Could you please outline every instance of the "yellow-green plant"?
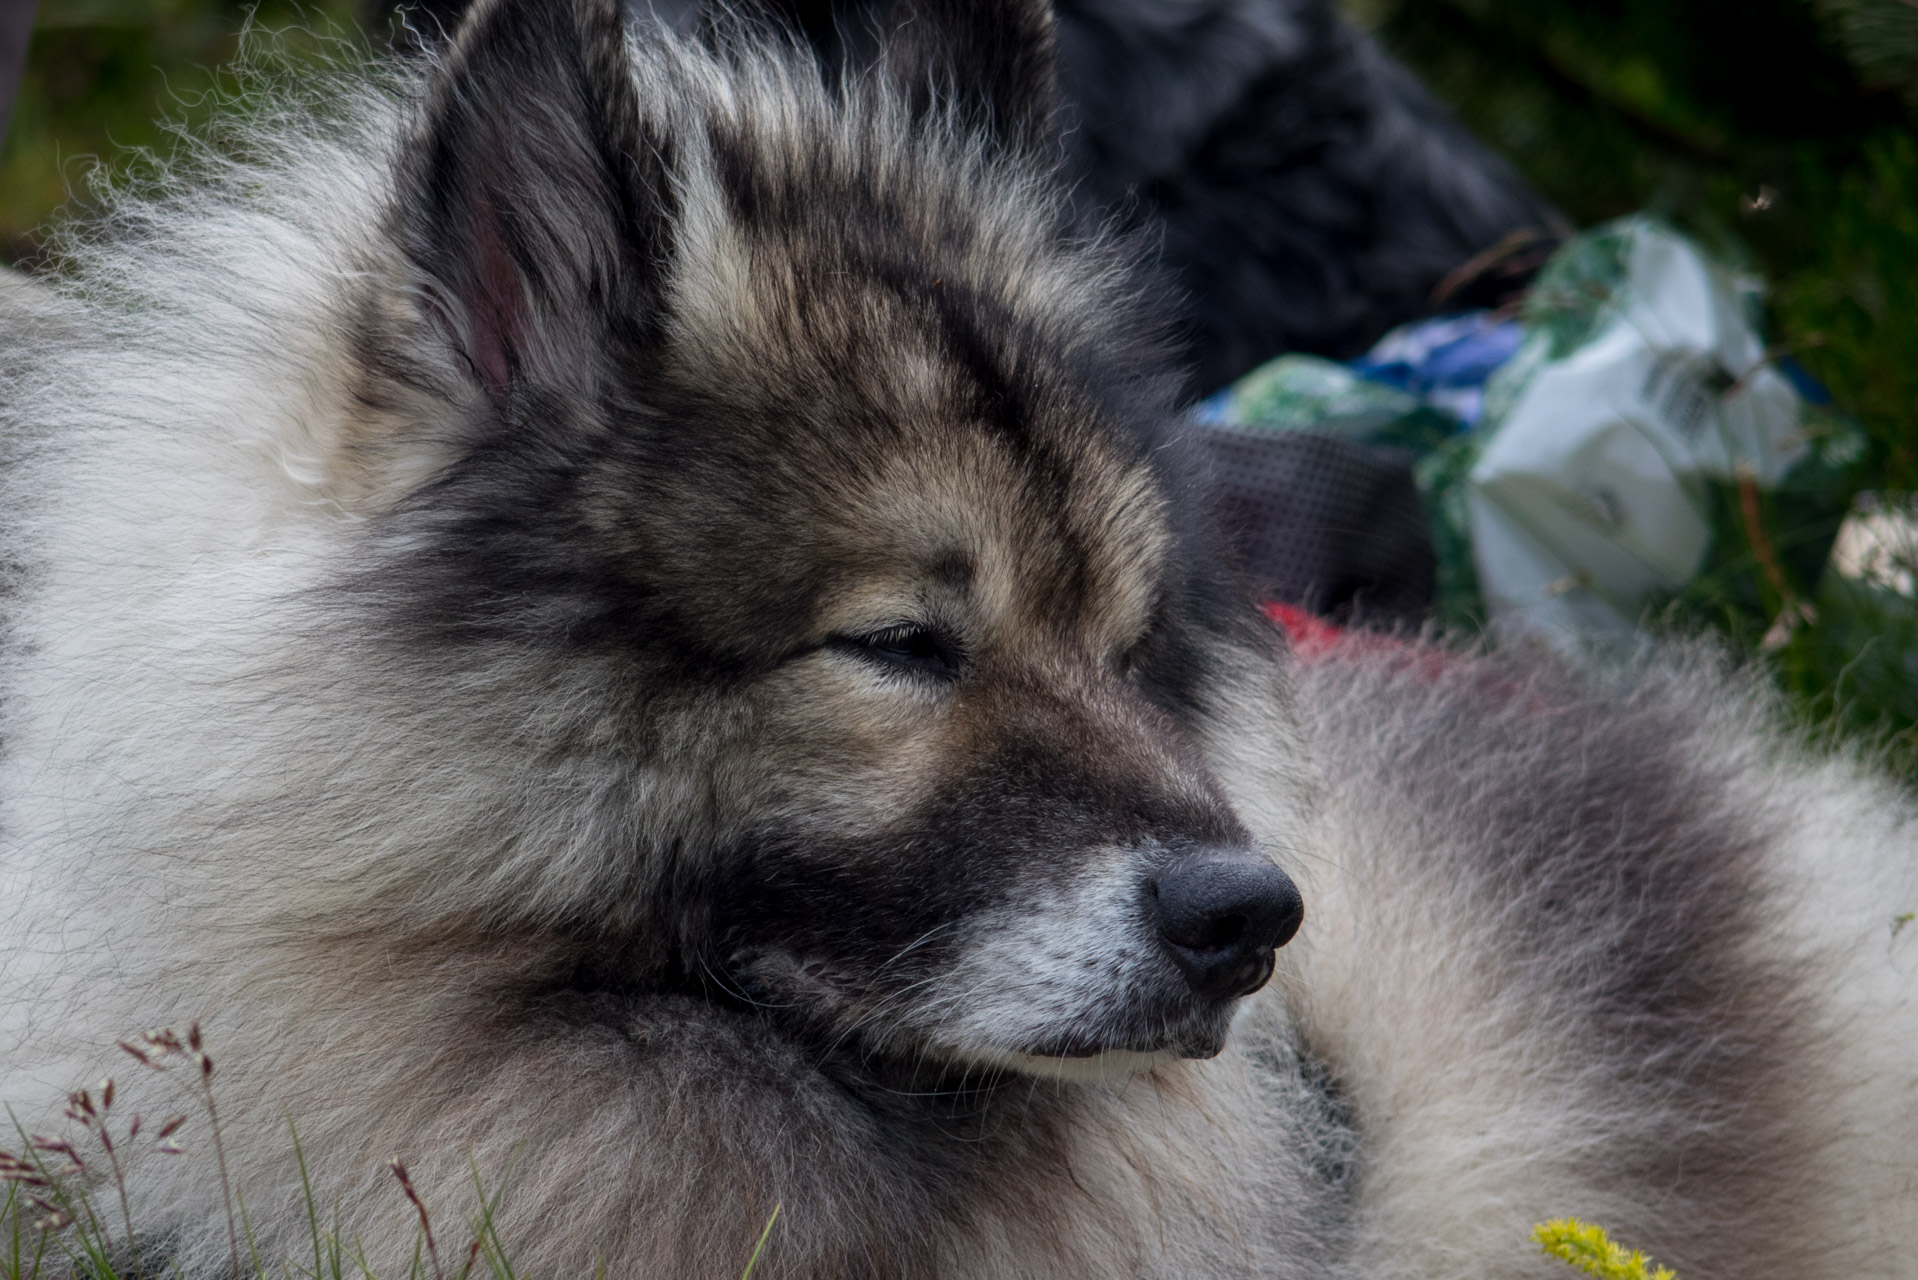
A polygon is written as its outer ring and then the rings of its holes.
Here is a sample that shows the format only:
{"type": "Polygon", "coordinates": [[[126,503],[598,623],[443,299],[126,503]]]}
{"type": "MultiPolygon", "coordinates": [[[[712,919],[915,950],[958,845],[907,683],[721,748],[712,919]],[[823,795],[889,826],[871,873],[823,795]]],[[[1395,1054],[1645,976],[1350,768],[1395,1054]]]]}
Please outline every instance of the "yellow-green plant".
{"type": "Polygon", "coordinates": [[[1662,1266],[1655,1266],[1638,1250],[1628,1250],[1610,1240],[1602,1227],[1566,1217],[1534,1226],[1533,1237],[1545,1252],[1600,1280],[1678,1280],[1674,1272],[1662,1266]]]}

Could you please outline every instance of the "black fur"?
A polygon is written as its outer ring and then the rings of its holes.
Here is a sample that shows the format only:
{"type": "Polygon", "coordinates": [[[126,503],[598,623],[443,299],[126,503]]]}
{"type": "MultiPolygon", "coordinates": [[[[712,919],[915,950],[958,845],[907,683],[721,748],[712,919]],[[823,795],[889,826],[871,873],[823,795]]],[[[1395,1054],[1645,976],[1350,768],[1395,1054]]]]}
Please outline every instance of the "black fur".
{"type": "Polygon", "coordinates": [[[1339,15],[1331,0],[1060,0],[1058,8],[1067,141],[1086,201],[1162,237],[1162,260],[1189,300],[1191,391],[1206,394],[1282,351],[1354,356],[1394,325],[1428,312],[1442,278],[1516,229],[1556,227],[1562,219],[1502,161],[1467,133],[1405,70],[1339,15]]]}

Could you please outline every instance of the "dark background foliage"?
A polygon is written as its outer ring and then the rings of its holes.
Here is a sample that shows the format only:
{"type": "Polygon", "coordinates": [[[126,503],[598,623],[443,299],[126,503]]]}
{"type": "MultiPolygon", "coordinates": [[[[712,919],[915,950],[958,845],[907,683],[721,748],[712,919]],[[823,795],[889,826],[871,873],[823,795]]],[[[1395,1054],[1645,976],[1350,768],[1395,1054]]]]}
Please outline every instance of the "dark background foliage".
{"type": "MultiPolygon", "coordinates": [[[[1918,488],[1918,34],[1918,8],[1904,0],[1374,0],[1354,12],[1480,134],[1581,225],[1648,208],[1698,237],[1723,258],[1768,280],[1769,338],[1831,388],[1837,407],[1862,423],[1874,447],[1849,484],[1896,496],[1918,488]]],[[[1906,597],[1831,574],[1798,576],[1790,591],[1816,611],[1780,648],[1771,626],[1790,601],[1769,588],[1754,599],[1733,584],[1765,579],[1740,521],[1704,579],[1670,608],[1673,624],[1720,626],[1754,651],[1771,631],[1775,645],[1765,656],[1808,718],[1887,739],[1907,771],[1918,761],[1918,622],[1906,597]]],[[[1768,508],[1773,542],[1791,540],[1790,516],[1768,508]]]]}
{"type": "MultiPolygon", "coordinates": [[[[1918,70],[1918,7],[1907,0],[1348,0],[1348,10],[1580,225],[1645,208],[1664,215],[1722,256],[1769,280],[1770,337],[1831,388],[1837,408],[1864,425],[1873,450],[1846,484],[1896,496],[1918,490],[1918,70]]],[[[0,261],[33,263],[36,227],[70,197],[82,198],[95,159],[124,164],[129,148],[166,148],[161,116],[189,122],[210,109],[209,93],[248,28],[350,31],[370,17],[365,0],[260,0],[41,0],[23,87],[0,158],[0,261]]],[[[1798,574],[1782,593],[1755,568],[1757,554],[1735,522],[1710,575],[1667,610],[1672,624],[1724,629],[1764,657],[1812,721],[1888,737],[1907,763],[1918,759],[1918,620],[1906,596],[1835,576],[1798,574]],[[1801,601],[1816,612],[1778,644],[1777,615],[1801,601]]],[[[298,34],[268,43],[280,58],[316,57],[328,41],[298,34]]],[[[1788,519],[1768,535],[1789,542],[1788,519]]]]}

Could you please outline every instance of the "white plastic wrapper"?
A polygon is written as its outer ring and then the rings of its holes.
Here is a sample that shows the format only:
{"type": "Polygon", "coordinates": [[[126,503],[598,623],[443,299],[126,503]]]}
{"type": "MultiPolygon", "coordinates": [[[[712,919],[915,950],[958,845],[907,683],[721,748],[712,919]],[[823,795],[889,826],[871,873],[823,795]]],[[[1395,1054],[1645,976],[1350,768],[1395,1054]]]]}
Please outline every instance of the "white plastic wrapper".
{"type": "Polygon", "coordinates": [[[1474,559],[1486,605],[1496,628],[1539,634],[1566,647],[1631,632],[1651,594],[1683,587],[1700,569],[1712,536],[1700,483],[1707,478],[1734,480],[1745,467],[1762,487],[1774,486],[1807,449],[1800,424],[1805,406],[1791,383],[1770,365],[1752,317],[1756,290],[1710,264],[1690,242],[1652,220],[1633,217],[1594,233],[1567,272],[1549,272],[1539,286],[1565,295],[1534,300],[1565,316],[1565,324],[1540,324],[1488,387],[1482,451],[1471,471],[1466,494],[1474,559]]]}

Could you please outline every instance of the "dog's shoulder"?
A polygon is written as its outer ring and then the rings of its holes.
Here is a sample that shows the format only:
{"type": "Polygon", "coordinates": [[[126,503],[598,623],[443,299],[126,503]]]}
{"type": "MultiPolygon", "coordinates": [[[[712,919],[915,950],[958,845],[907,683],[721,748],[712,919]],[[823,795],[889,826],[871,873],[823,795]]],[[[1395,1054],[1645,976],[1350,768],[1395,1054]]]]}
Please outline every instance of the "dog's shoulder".
{"type": "Polygon", "coordinates": [[[1854,760],[1821,757],[1794,739],[1758,679],[1699,651],[1675,650],[1615,676],[1580,672],[1547,657],[1490,657],[1359,641],[1300,670],[1299,719],[1323,775],[1304,863],[1313,913],[1289,957],[1295,1008],[1355,1106],[1375,1169],[1390,1169],[1377,1198],[1383,1232],[1462,1253],[1501,1238],[1526,1248],[1530,1221],[1574,1212],[1659,1244],[1661,1261],[1702,1274],[1782,1274],[1860,1246],[1807,1229],[1851,1192],[1833,1152],[1890,1112],[1883,1095],[1851,1088],[1869,1069],[1854,1034],[1857,1010],[1835,1011],[1826,993],[1885,960],[1870,884],[1885,901],[1914,889],[1910,806],[1854,760]],[[1453,1212],[1468,1202],[1511,1216],[1496,1232],[1453,1212]]]}

